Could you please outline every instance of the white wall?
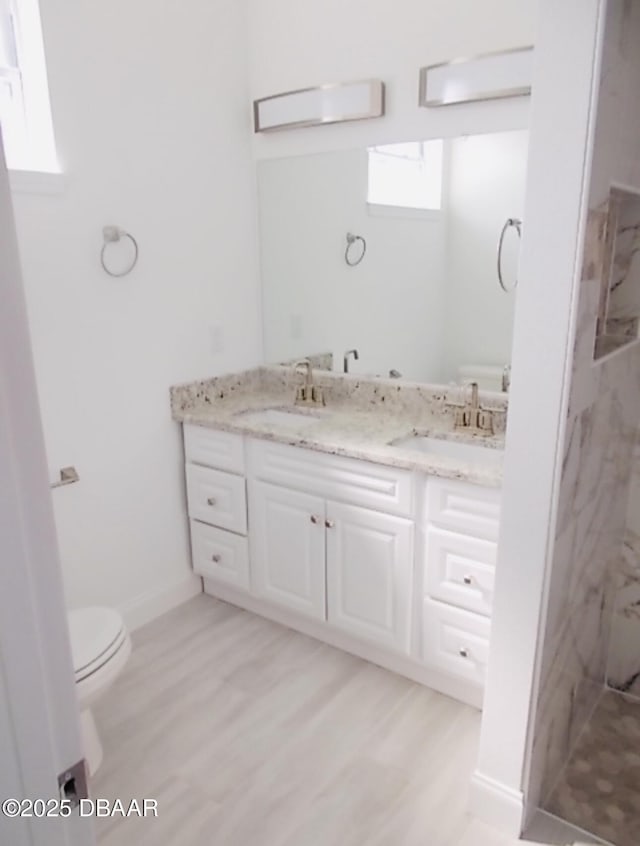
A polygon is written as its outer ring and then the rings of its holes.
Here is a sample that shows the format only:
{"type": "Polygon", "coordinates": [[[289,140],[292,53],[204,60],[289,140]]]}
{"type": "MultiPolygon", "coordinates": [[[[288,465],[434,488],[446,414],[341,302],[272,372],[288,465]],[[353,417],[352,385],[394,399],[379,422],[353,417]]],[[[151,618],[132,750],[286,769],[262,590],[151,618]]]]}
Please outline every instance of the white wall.
{"type": "MultiPolygon", "coordinates": [[[[443,382],[457,378],[456,367],[462,363],[503,366],[511,362],[513,316],[517,292],[505,294],[498,284],[496,264],[496,247],[501,228],[508,217],[523,218],[525,196],[527,160],[528,131],[472,136],[453,140],[451,146],[446,259],[447,287],[447,312],[445,321],[446,357],[443,382]]],[[[512,227],[505,236],[503,265],[506,284],[513,285],[517,275],[517,259],[521,242],[512,227]]]]}
{"type": "Polygon", "coordinates": [[[245,6],[232,0],[174,3],[164,0],[79,4],[48,0],[42,10],[55,130],[65,174],[65,192],[53,196],[18,194],[14,200],[51,478],[64,465],[75,464],[81,483],[53,493],[69,603],[129,606],[148,593],[190,583],[179,434],[179,427],[170,420],[169,385],[254,364],[261,358],[261,348],[250,149],[245,6]],[[139,267],[127,278],[113,281],[100,269],[101,226],[112,222],[132,231],[140,243],[139,267]],[[224,351],[214,355],[209,336],[212,325],[222,326],[224,351]]]}
{"type": "Polygon", "coordinates": [[[291,0],[249,0],[250,23],[251,99],[307,86],[377,77],[387,83],[387,113],[383,119],[259,135],[254,140],[255,156],[261,158],[338,148],[362,147],[370,144],[526,127],[529,107],[528,98],[438,109],[418,109],[418,69],[423,66],[455,58],[534,43],[536,0],[429,0],[349,0],[324,0],[314,3],[291,0]]]}
{"type": "Polygon", "coordinates": [[[539,680],[537,641],[548,593],[547,567],[552,556],[562,457],[562,442],[566,423],[572,351],[573,324],[581,263],[582,225],[586,216],[585,169],[600,0],[541,0],[534,75],[525,221],[515,316],[512,383],[507,434],[501,522],[492,625],[492,638],[478,766],[474,779],[473,811],[484,818],[519,831],[527,801],[538,797],[525,795],[528,787],[530,713],[539,680]]]}
{"type": "MultiPolygon", "coordinates": [[[[350,371],[386,376],[392,367],[411,380],[439,381],[443,340],[445,213],[428,217],[369,213],[367,203],[368,155],[364,149],[258,162],[261,271],[263,287],[265,350],[266,361],[282,361],[330,350],[334,355],[334,369],[341,369],[344,350],[357,348],[361,358],[350,363],[350,371]],[[368,246],[363,261],[355,267],[347,267],[344,257],[347,231],[364,236],[368,246]]],[[[357,242],[350,252],[356,258],[361,248],[357,242]]]]}

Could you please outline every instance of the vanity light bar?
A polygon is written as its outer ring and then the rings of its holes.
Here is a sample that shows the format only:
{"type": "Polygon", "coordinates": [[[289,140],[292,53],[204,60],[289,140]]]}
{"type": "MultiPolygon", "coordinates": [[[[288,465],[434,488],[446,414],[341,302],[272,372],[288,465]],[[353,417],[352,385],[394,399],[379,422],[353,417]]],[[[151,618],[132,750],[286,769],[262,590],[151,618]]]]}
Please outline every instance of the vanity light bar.
{"type": "Polygon", "coordinates": [[[458,59],[421,68],[419,87],[419,105],[426,107],[443,106],[469,102],[529,95],[531,91],[533,67],[533,47],[525,47],[490,53],[467,59],[458,59]]]}
{"type": "Polygon", "coordinates": [[[360,120],[383,116],[385,112],[385,87],[383,81],[373,79],[356,82],[329,84],[287,92],[255,100],[253,104],[254,118],[254,129],[256,133],[298,127],[304,127],[348,121],[360,120]]]}

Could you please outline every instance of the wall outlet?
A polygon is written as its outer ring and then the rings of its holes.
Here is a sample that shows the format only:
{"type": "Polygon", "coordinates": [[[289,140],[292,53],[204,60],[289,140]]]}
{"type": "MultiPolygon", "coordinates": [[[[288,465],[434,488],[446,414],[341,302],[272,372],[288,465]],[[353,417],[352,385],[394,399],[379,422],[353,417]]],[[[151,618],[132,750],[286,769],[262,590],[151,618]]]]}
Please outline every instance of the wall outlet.
{"type": "Polygon", "coordinates": [[[212,324],[209,329],[210,345],[211,352],[215,355],[221,354],[224,350],[224,332],[221,324],[212,324]]]}

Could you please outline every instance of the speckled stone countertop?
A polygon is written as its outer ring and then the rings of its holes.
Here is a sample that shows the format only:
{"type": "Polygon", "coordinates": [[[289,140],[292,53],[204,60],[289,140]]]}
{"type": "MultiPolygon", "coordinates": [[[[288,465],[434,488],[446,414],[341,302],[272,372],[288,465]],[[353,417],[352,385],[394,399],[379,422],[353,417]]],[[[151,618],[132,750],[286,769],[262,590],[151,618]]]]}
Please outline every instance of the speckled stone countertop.
{"type": "Polygon", "coordinates": [[[265,366],[239,373],[173,387],[171,391],[172,416],[176,421],[208,427],[372,462],[495,487],[502,483],[502,464],[500,459],[478,463],[392,445],[393,441],[416,433],[467,443],[479,443],[493,450],[503,450],[507,404],[506,395],[480,392],[480,404],[494,409],[495,436],[473,436],[455,432],[453,426],[454,411],[445,404],[460,401],[460,388],[382,379],[367,379],[328,372],[314,371],[314,383],[324,389],[327,406],[307,408],[294,405],[295,388],[303,378],[289,367],[265,366]],[[250,420],[250,413],[268,409],[281,409],[312,417],[313,423],[268,423],[250,420]]]}

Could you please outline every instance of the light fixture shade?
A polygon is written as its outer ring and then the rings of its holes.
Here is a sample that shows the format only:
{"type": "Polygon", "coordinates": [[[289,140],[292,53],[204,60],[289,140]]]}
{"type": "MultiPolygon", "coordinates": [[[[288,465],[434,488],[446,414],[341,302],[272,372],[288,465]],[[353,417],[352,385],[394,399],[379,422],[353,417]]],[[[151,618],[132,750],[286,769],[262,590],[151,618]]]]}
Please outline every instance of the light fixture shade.
{"type": "Polygon", "coordinates": [[[254,101],[254,128],[256,133],[281,129],[310,126],[378,117],[384,115],[385,103],[385,94],[384,83],[379,80],[366,80],[352,83],[330,84],[287,92],[260,99],[254,101]]]}
{"type": "Polygon", "coordinates": [[[475,101],[527,95],[531,93],[533,62],[533,46],[487,54],[469,59],[458,59],[425,67],[420,70],[420,82],[419,105],[429,107],[450,105],[475,101]]]}

